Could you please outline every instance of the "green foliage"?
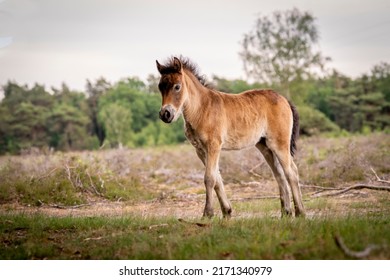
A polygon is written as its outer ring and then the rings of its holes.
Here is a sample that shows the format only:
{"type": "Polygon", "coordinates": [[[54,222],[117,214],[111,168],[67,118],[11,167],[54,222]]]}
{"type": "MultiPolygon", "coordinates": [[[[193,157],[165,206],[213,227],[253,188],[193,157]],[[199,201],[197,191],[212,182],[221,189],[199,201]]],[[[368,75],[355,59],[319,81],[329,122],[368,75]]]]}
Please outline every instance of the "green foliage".
{"type": "Polygon", "coordinates": [[[50,107],[53,103],[53,97],[46,92],[42,86],[36,85],[30,89],[26,87],[21,87],[14,83],[9,82],[3,87],[5,96],[0,105],[0,112],[2,113],[0,117],[0,135],[2,139],[0,142],[0,152],[8,151],[13,152],[25,149],[29,149],[33,146],[38,147],[44,147],[49,139],[47,122],[50,117],[50,107]]]}
{"type": "Polygon", "coordinates": [[[137,78],[124,79],[112,85],[102,78],[93,83],[87,80],[86,93],[72,91],[64,83],[60,89],[52,88],[53,94],[48,93],[43,86],[37,85],[31,88],[8,82],[3,88],[5,98],[0,102],[0,153],[18,153],[36,148],[46,150],[53,148],[57,150],[70,150],[95,149],[104,144],[108,147],[119,147],[126,146],[130,147],[145,146],[165,145],[184,141],[183,124],[182,120],[170,126],[163,124],[158,117],[161,100],[160,94],[154,92],[156,85],[156,77],[150,76],[148,80],[152,83],[148,86],[137,78]]]}
{"type": "MultiPolygon", "coordinates": [[[[373,76],[364,75],[354,80],[339,74],[335,70],[330,76],[316,82],[317,86],[312,89],[307,99],[310,104],[323,113],[340,127],[348,131],[355,132],[371,131],[388,129],[390,125],[390,104],[382,92],[378,91],[381,87],[378,83],[378,79],[373,76]]],[[[390,81],[390,75],[386,78],[390,81]]],[[[386,81],[383,78],[381,82],[386,81]]]]}
{"type": "Polygon", "coordinates": [[[88,114],[91,121],[89,131],[90,129],[90,134],[94,135],[98,138],[99,146],[102,146],[105,138],[105,132],[102,124],[98,121],[99,103],[100,98],[106,94],[111,87],[110,83],[107,82],[104,78],[100,78],[93,84],[87,79],[86,89],[88,109],[88,114]]]}
{"type": "Polygon", "coordinates": [[[381,62],[373,67],[372,69],[370,78],[372,87],[372,91],[378,91],[383,93],[387,102],[390,102],[390,64],[386,62],[381,62]]]}
{"type": "Polygon", "coordinates": [[[255,83],[251,84],[246,81],[238,79],[234,80],[228,80],[224,78],[214,75],[213,78],[212,84],[220,91],[228,93],[239,93],[247,90],[254,89],[262,88],[268,86],[265,84],[255,83]]]}
{"type": "Polygon", "coordinates": [[[310,136],[317,135],[321,133],[328,133],[330,132],[335,133],[340,132],[340,128],[330,120],[326,116],[326,115],[319,111],[311,107],[307,106],[298,106],[298,110],[300,118],[300,133],[306,135],[310,136]]]}
{"type": "MultiPolygon", "coordinates": [[[[99,101],[99,106],[100,122],[105,123],[105,127],[108,138],[109,136],[108,132],[117,127],[117,135],[122,134],[122,144],[130,147],[163,145],[181,142],[184,140],[183,123],[181,120],[169,126],[162,123],[158,117],[158,112],[160,107],[161,99],[159,94],[148,92],[145,84],[137,78],[129,78],[120,81],[111,88],[99,101]],[[111,124],[110,129],[107,123],[113,119],[115,114],[114,112],[120,109],[122,115],[116,113],[117,123],[116,125],[111,124]]],[[[114,141],[114,146],[119,143],[114,141]]]]}
{"type": "Polygon", "coordinates": [[[130,109],[123,106],[118,103],[110,103],[103,107],[99,112],[98,118],[103,125],[106,133],[106,137],[105,141],[109,142],[111,147],[122,147],[124,143],[130,141],[132,132],[131,130],[132,114],[130,109]]]}
{"type": "Polygon", "coordinates": [[[50,118],[48,121],[48,126],[50,130],[51,140],[49,143],[51,147],[62,150],[79,150],[88,148],[88,139],[87,130],[88,118],[86,114],[74,107],[69,104],[64,103],[60,103],[55,105],[52,110],[50,118]]]}

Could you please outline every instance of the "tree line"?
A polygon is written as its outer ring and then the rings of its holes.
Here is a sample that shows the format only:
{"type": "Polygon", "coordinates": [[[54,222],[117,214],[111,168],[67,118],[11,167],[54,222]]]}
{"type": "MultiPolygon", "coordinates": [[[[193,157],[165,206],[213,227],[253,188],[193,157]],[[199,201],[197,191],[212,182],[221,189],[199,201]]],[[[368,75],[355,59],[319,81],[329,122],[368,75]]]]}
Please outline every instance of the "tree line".
{"type": "Polygon", "coordinates": [[[87,81],[85,92],[72,91],[65,83],[60,89],[53,88],[50,94],[43,85],[37,84],[31,87],[10,82],[3,86],[4,97],[0,104],[0,153],[15,153],[35,147],[40,149],[71,150],[96,149],[103,146],[110,147],[118,147],[125,146],[132,147],[171,144],[184,141],[180,123],[176,123],[171,127],[165,126],[159,121],[158,112],[160,105],[160,96],[156,91],[137,78],[124,79],[112,85],[102,77],[94,82],[87,81]]]}
{"type": "MultiPolygon", "coordinates": [[[[243,49],[240,53],[247,76],[258,82],[250,83],[244,80],[230,80],[213,75],[210,82],[216,90],[227,92],[236,93],[255,88],[272,88],[281,93],[297,105],[300,116],[301,134],[312,135],[323,133],[339,134],[346,133],[367,133],[373,131],[390,131],[390,65],[384,61],[374,66],[370,72],[355,78],[348,77],[335,70],[326,70],[326,63],[331,58],[324,56],[316,47],[319,38],[314,16],[308,13],[293,9],[282,12],[278,11],[269,16],[258,16],[254,29],[246,33],[241,43],[243,49]]],[[[4,96],[0,103],[0,154],[9,153],[17,153],[34,148],[42,149],[69,150],[97,149],[103,147],[130,147],[153,146],[185,142],[182,120],[168,126],[159,120],[158,116],[161,100],[157,85],[159,78],[151,74],[145,82],[133,77],[121,80],[112,84],[101,78],[93,82],[87,80],[85,90],[81,92],[72,90],[64,83],[60,89],[52,88],[50,92],[42,85],[36,84],[31,87],[10,80],[2,88],[4,96]]]]}
{"type": "MultiPolygon", "coordinates": [[[[129,147],[152,146],[185,142],[182,119],[171,125],[165,124],[158,119],[158,112],[162,102],[157,87],[158,78],[151,75],[146,83],[137,78],[127,78],[110,85],[103,77],[93,82],[87,81],[85,92],[72,91],[65,83],[60,89],[52,88],[51,93],[42,85],[37,84],[31,87],[10,81],[2,87],[4,96],[0,104],[0,153],[16,153],[33,148],[63,150],[96,149],[100,147],[129,147]]],[[[301,123],[301,134],[310,135],[326,132],[333,133],[352,132],[389,131],[390,125],[390,64],[382,63],[373,67],[372,72],[355,79],[350,78],[335,71],[322,79],[307,79],[290,85],[291,99],[297,104],[301,123]]],[[[215,89],[226,92],[236,93],[255,88],[278,88],[277,84],[252,83],[242,80],[229,80],[213,75],[211,82],[215,89]]]]}

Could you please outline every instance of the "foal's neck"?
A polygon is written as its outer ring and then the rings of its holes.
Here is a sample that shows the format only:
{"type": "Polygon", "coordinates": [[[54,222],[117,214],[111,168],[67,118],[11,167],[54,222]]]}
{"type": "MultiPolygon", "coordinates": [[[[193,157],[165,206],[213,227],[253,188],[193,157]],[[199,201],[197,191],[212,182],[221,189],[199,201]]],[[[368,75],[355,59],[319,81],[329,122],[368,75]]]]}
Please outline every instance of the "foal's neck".
{"type": "Polygon", "coordinates": [[[183,110],[183,114],[185,121],[195,128],[199,123],[203,114],[203,110],[208,106],[209,102],[208,102],[211,97],[211,90],[201,84],[195,76],[191,73],[185,71],[185,77],[189,96],[184,105],[183,110]]]}

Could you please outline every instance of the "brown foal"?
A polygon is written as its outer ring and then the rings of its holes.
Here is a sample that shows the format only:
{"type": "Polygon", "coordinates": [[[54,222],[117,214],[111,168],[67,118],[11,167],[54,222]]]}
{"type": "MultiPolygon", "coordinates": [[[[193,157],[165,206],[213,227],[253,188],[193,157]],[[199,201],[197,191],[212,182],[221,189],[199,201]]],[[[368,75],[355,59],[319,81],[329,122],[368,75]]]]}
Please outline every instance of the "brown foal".
{"type": "Polygon", "coordinates": [[[282,96],[271,90],[252,90],[237,94],[227,94],[209,88],[199,74],[195,65],[185,58],[172,57],[164,66],[156,61],[158,71],[161,75],[159,89],[162,95],[162,105],[160,113],[160,119],[169,124],[183,115],[185,123],[185,134],[187,138],[195,148],[198,156],[205,166],[204,182],[206,189],[206,202],[203,214],[204,218],[214,216],[213,207],[213,189],[216,192],[224,217],[231,217],[232,207],[225,193],[223,181],[219,171],[219,159],[221,150],[237,150],[255,146],[260,150],[271,169],[278,184],[281,202],[282,215],[292,215],[289,187],[290,186],[294,204],[296,216],[304,216],[305,212],[299,182],[298,170],[293,160],[294,152],[296,148],[296,139],[298,135],[298,115],[295,107],[282,96]]]}

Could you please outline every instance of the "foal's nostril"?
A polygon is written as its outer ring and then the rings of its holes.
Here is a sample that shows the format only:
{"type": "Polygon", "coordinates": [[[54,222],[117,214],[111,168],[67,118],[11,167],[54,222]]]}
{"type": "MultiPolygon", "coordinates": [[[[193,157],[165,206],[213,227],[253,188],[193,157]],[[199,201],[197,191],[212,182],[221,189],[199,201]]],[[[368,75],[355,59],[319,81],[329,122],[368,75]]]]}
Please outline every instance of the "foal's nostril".
{"type": "Polygon", "coordinates": [[[175,114],[175,110],[170,106],[168,105],[161,109],[159,115],[161,120],[165,122],[165,123],[169,123],[172,122],[173,119],[175,114]]]}
{"type": "Polygon", "coordinates": [[[164,115],[163,115],[165,120],[169,120],[171,115],[172,114],[168,111],[170,110],[165,110],[164,115]]]}

